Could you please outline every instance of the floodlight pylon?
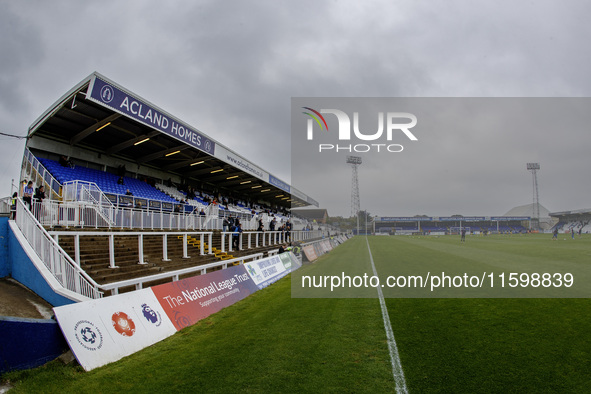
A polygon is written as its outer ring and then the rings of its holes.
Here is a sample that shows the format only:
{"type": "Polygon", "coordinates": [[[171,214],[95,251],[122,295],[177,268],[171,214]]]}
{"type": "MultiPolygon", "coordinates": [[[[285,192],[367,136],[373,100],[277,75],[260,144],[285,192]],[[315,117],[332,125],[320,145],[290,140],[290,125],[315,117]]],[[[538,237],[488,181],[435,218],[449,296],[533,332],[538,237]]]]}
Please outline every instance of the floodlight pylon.
{"type": "Polygon", "coordinates": [[[351,165],[352,169],[351,206],[351,217],[358,216],[360,209],[360,197],[359,193],[358,172],[358,166],[363,163],[361,157],[353,156],[347,156],[347,163],[351,165]]]}
{"type": "Polygon", "coordinates": [[[539,228],[539,216],[540,218],[539,209],[539,195],[537,177],[537,172],[540,168],[540,163],[527,163],[527,169],[532,173],[533,187],[533,213],[532,218],[534,221],[536,228],[539,228]]]}

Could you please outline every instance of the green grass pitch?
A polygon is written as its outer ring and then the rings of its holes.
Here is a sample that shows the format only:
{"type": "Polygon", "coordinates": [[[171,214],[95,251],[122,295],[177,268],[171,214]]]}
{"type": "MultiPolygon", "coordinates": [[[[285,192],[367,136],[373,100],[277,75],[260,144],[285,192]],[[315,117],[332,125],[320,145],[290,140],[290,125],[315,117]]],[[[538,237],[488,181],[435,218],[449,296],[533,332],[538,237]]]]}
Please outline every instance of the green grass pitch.
{"type": "MultiPolygon", "coordinates": [[[[4,376],[16,386],[13,392],[201,392],[237,392],[256,393],[279,392],[394,392],[395,387],[380,306],[375,296],[376,288],[362,289],[356,294],[332,294],[330,298],[293,298],[291,293],[305,275],[325,275],[345,272],[349,275],[372,274],[366,237],[355,237],[318,260],[252,296],[178,333],[166,340],[120,361],[86,373],[80,367],[64,366],[57,362],[29,371],[10,373],[4,376]]],[[[455,298],[452,288],[443,298],[389,298],[385,299],[409,392],[591,392],[591,303],[588,298],[546,298],[542,288],[527,294],[528,298],[512,298],[501,292],[492,294],[492,298],[455,298]]],[[[426,270],[434,274],[442,269],[475,274],[485,272],[534,272],[536,268],[575,273],[575,285],[587,280],[585,269],[591,260],[591,236],[551,241],[551,235],[469,236],[462,244],[457,236],[427,237],[368,237],[377,272],[382,276],[394,274],[415,274],[426,270]]],[[[587,289],[583,286],[570,293],[582,297],[587,289]]]]}

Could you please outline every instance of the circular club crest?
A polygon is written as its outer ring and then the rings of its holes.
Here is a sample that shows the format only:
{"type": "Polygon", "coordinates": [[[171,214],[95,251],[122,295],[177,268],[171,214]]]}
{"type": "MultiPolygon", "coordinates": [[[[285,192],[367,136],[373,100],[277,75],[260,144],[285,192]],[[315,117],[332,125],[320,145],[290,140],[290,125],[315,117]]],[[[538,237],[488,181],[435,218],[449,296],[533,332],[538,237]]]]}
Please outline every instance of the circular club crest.
{"type": "Polygon", "coordinates": [[[107,85],[105,85],[101,88],[100,92],[100,96],[103,102],[108,103],[112,101],[115,95],[114,90],[111,86],[107,85]]]}
{"type": "Polygon", "coordinates": [[[112,323],[114,328],[117,332],[123,336],[127,336],[131,337],[135,332],[136,328],[135,329],[135,324],[132,319],[128,317],[128,315],[123,312],[117,312],[112,315],[112,323]]]}

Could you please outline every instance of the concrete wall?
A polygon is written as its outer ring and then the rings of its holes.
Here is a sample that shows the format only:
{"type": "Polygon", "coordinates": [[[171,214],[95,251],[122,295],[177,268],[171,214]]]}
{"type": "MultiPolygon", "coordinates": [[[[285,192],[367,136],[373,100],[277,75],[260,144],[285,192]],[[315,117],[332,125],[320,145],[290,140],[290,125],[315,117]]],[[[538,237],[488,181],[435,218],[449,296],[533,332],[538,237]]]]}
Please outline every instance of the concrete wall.
{"type": "Polygon", "coordinates": [[[16,318],[0,316],[0,373],[6,372],[12,370],[34,368],[54,359],[69,348],[56,321],[52,320],[16,318]]]}
{"type": "Polygon", "coordinates": [[[8,258],[11,269],[11,277],[24,285],[49,303],[54,306],[60,306],[74,303],[74,301],[56,293],[41,274],[25,250],[26,247],[29,253],[34,253],[25,240],[21,243],[13,231],[9,228],[8,233],[8,258]]]}
{"type": "Polygon", "coordinates": [[[6,277],[10,275],[10,267],[8,249],[8,216],[0,216],[0,278],[6,277]]]}

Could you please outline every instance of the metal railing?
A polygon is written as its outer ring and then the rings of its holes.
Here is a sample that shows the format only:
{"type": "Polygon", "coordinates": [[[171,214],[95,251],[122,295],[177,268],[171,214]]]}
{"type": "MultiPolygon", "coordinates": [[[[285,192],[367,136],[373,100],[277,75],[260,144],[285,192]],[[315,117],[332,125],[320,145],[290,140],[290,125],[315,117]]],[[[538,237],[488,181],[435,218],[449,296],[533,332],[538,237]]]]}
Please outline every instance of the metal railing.
{"type": "Polygon", "coordinates": [[[113,212],[115,207],[112,203],[102,191],[96,183],[84,181],[77,180],[73,181],[65,182],[62,187],[63,201],[76,201],[89,204],[95,207],[98,213],[107,223],[114,224],[112,217],[110,216],[113,212]]]}
{"type": "Polygon", "coordinates": [[[231,232],[221,231],[221,251],[225,253],[227,251],[232,252],[235,246],[239,250],[243,250],[246,246],[247,250],[253,247],[257,248],[269,246],[291,242],[292,239],[291,234],[285,231],[271,231],[261,232],[257,231],[231,232]],[[244,239],[246,239],[246,245],[244,245],[244,239]],[[228,249],[226,250],[226,245],[228,245],[228,249]]]}
{"type": "Polygon", "coordinates": [[[229,264],[242,264],[248,260],[257,260],[263,258],[264,254],[263,252],[231,259],[177,270],[143,277],[120,281],[102,285],[101,288],[106,291],[110,290],[112,295],[118,294],[120,288],[134,286],[136,290],[142,289],[144,284],[147,283],[164,279],[170,278],[174,281],[178,281],[180,276],[198,272],[202,275],[206,274],[208,269],[219,267],[226,269],[229,264]]]}
{"type": "Polygon", "coordinates": [[[23,235],[39,258],[59,283],[64,288],[92,299],[101,298],[103,294],[99,289],[99,285],[74,262],[71,258],[48,233],[25,205],[21,199],[17,199],[17,205],[15,222],[23,235]]]}
{"type": "Polygon", "coordinates": [[[82,232],[70,231],[50,231],[49,234],[59,243],[59,236],[74,236],[74,260],[78,266],[81,262],[80,255],[80,238],[89,236],[94,237],[106,237],[108,241],[109,268],[118,268],[116,264],[115,247],[115,237],[137,237],[138,243],[138,264],[147,264],[144,260],[144,236],[154,237],[155,236],[162,237],[162,261],[170,261],[168,258],[168,237],[182,237],[183,249],[183,258],[189,258],[188,251],[188,236],[199,238],[200,245],[199,250],[200,255],[212,254],[212,232],[134,232],[86,231],[82,232]],[[207,251],[205,246],[207,242],[207,251]]]}
{"type": "Polygon", "coordinates": [[[113,206],[109,208],[104,207],[99,210],[95,204],[72,201],[63,202],[45,200],[41,203],[37,202],[33,204],[33,211],[36,218],[42,225],[50,227],[62,226],[68,228],[72,227],[89,228],[113,228],[146,230],[200,230],[204,229],[205,217],[195,214],[180,213],[163,210],[154,210],[118,207],[113,206]]]}
{"type": "Polygon", "coordinates": [[[43,183],[46,187],[50,198],[54,198],[58,199],[61,198],[61,188],[62,186],[31,152],[27,147],[25,151],[23,163],[23,168],[27,173],[35,176],[37,183],[43,183]]]}
{"type": "MultiPolygon", "coordinates": [[[[23,203],[22,199],[16,199],[17,206],[15,222],[25,238],[39,258],[57,281],[64,288],[92,299],[103,297],[103,291],[110,290],[112,294],[117,294],[119,288],[129,286],[141,288],[145,283],[167,278],[178,280],[178,276],[197,272],[206,273],[208,269],[218,267],[227,268],[228,264],[241,264],[250,259],[258,259],[263,257],[263,253],[258,253],[229,260],[222,261],[124,281],[101,285],[97,284],[80,266],[80,255],[79,236],[109,236],[109,268],[117,268],[115,259],[114,244],[114,236],[138,236],[138,263],[143,265],[143,236],[163,236],[163,260],[167,260],[167,236],[183,236],[183,257],[188,258],[187,237],[192,234],[200,237],[200,254],[212,254],[212,232],[177,232],[173,233],[159,232],[142,233],[138,232],[74,232],[70,231],[49,233],[42,227],[42,221],[48,218],[69,214],[64,207],[69,203],[58,203],[54,201],[33,202],[32,211],[23,203]],[[58,243],[59,235],[67,235],[74,236],[75,241],[74,260],[66,253],[58,243]],[[209,243],[206,251],[205,242],[209,243]],[[56,206],[62,210],[55,211],[56,206]]],[[[262,246],[288,241],[285,232],[275,231],[273,232],[245,232],[240,235],[256,239],[255,244],[259,246],[258,239],[262,241],[262,246]]],[[[297,241],[318,238],[323,235],[321,231],[292,231],[290,240],[297,241]]],[[[87,208],[81,207],[80,203],[75,203],[78,210],[87,208]]],[[[225,233],[222,239],[233,234],[225,233]]],[[[252,245],[249,240],[248,247],[252,245]]]]}

